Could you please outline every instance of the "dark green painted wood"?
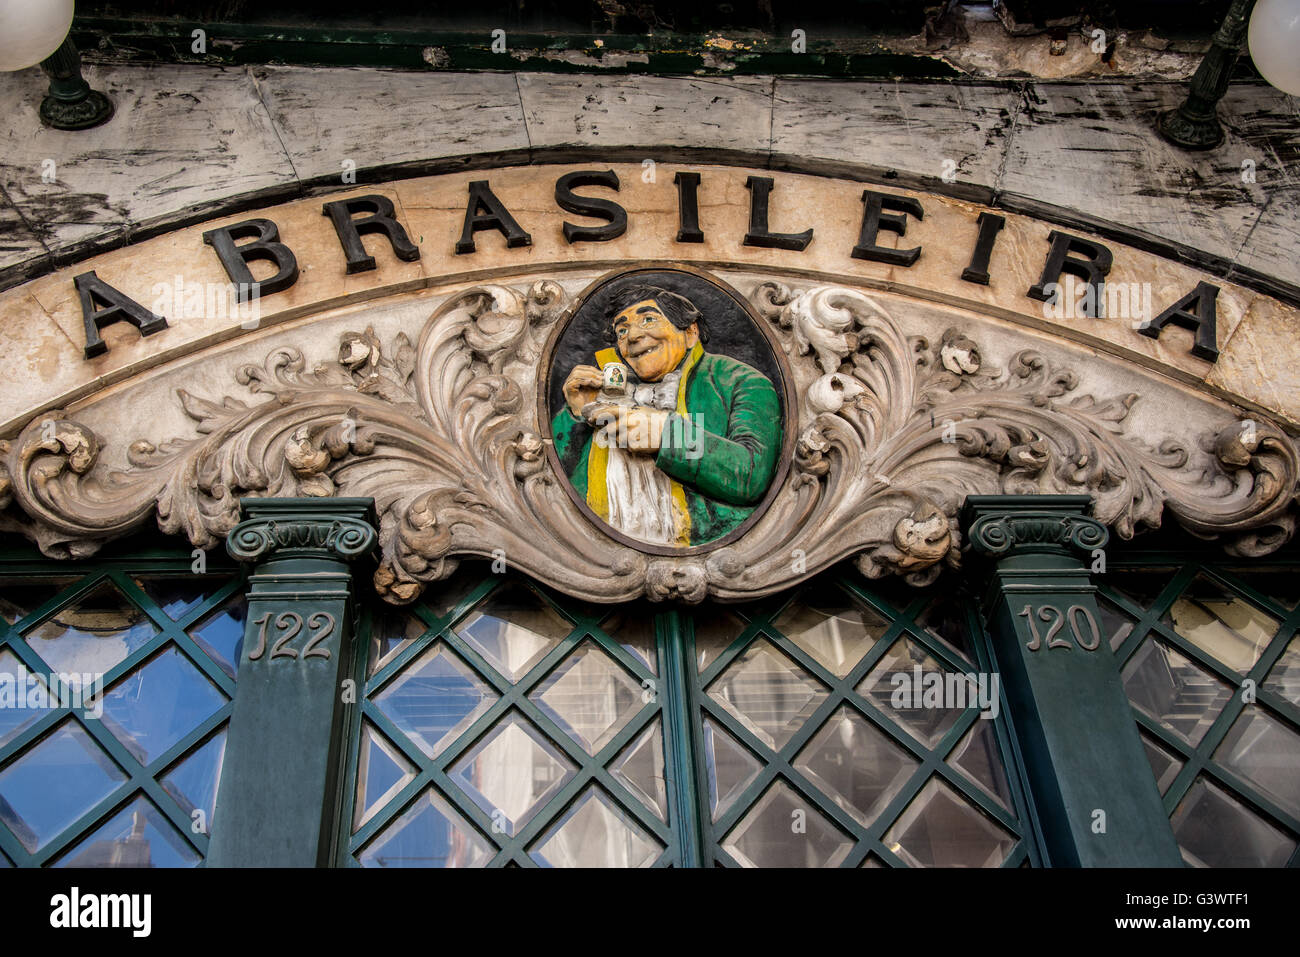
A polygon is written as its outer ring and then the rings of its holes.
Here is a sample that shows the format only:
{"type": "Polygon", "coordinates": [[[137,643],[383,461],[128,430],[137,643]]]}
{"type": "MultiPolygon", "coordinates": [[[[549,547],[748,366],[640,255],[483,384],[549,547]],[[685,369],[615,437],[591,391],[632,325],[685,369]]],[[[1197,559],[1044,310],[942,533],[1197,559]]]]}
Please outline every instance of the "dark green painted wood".
{"type": "Polygon", "coordinates": [[[1106,528],[1085,515],[1092,505],[1089,496],[970,496],[965,503],[964,520],[973,549],[985,556],[989,584],[984,604],[995,660],[1010,706],[1013,729],[1028,772],[1028,782],[1043,833],[1050,866],[1181,866],[1182,862],[1124,693],[1117,664],[1103,635],[1096,650],[1086,651],[1075,642],[1068,620],[1053,637],[1069,645],[1049,648],[1047,636],[1055,617],[1038,618],[1039,609],[1050,607],[1064,615],[1078,606],[1077,620],[1101,621],[1089,572],[1092,550],[1105,548],[1106,528]],[[1098,811],[1105,813],[1105,832],[1096,831],[1098,811]]]}
{"type": "Polygon", "coordinates": [[[664,701],[665,758],[671,820],[680,849],[681,866],[694,868],[704,866],[703,836],[707,826],[707,802],[701,803],[697,783],[701,778],[696,770],[702,764],[697,758],[698,747],[692,715],[690,684],[694,669],[693,644],[688,646],[682,612],[671,610],[656,616],[657,632],[664,701]]]}
{"type": "Polygon", "coordinates": [[[341,686],[350,662],[352,580],[348,563],[375,545],[373,502],[369,499],[247,499],[242,503],[245,520],[229,534],[228,549],[234,557],[258,562],[249,578],[246,630],[208,859],[211,866],[324,866],[330,864],[336,820],[340,742],[345,710],[341,686]],[[276,655],[277,641],[289,634],[296,613],[305,627],[276,655]],[[323,635],[314,650],[330,653],[306,657],[312,635],[323,635]],[[325,636],[326,615],[331,616],[335,626],[325,636]],[[266,641],[261,641],[259,621],[266,621],[266,641]]]}

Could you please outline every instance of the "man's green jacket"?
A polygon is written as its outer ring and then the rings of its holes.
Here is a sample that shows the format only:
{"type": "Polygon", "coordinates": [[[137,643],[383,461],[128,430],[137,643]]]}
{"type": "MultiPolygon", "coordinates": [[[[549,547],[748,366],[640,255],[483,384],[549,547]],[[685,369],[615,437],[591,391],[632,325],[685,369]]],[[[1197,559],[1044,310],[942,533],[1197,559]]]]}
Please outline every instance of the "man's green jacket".
{"type": "MultiPolygon", "coordinates": [[[[679,392],[678,413],[670,415],[655,462],[684,491],[690,529],[679,530],[679,544],[702,544],[724,536],[747,519],[769,488],[782,445],[782,419],[779,398],[771,381],[753,367],[730,357],[706,353],[697,344],[684,364],[685,389],[679,392]]],[[[594,505],[605,497],[589,493],[589,467],[593,430],[587,422],[573,415],[566,406],[553,417],[552,430],[559,460],[579,494],[594,505]]]]}

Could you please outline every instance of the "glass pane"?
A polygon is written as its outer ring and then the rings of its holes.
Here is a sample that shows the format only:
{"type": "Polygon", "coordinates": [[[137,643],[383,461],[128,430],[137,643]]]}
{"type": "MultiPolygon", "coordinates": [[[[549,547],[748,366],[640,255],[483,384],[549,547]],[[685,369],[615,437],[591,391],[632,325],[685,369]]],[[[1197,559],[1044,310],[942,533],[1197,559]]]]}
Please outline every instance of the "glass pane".
{"type": "Polygon", "coordinates": [[[108,691],[104,699],[104,723],[142,765],[148,765],[218,711],[226,701],[225,696],[210,683],[176,647],[170,645],[166,650],[138,668],[108,691]]]}
{"type": "Polygon", "coordinates": [[[45,682],[39,677],[31,674],[8,648],[0,648],[0,747],[4,746],[33,724],[49,710],[49,693],[45,682]]]}
{"type": "Polygon", "coordinates": [[[894,643],[856,690],[867,697],[888,716],[896,721],[914,737],[931,747],[935,746],[959,718],[965,708],[943,706],[946,698],[957,704],[956,695],[948,695],[945,686],[945,675],[953,678],[954,692],[959,682],[963,701],[974,707],[979,706],[975,696],[967,694],[969,682],[957,672],[948,672],[918,643],[906,636],[894,643]]]}
{"type": "Polygon", "coordinates": [[[590,754],[595,755],[618,734],[635,715],[644,702],[640,683],[633,680],[623,669],[591,642],[585,642],[547,676],[530,696],[543,712],[574,738],[590,754]]]}
{"type": "Polygon", "coordinates": [[[373,676],[403,650],[429,630],[428,626],[415,615],[406,610],[389,606],[381,602],[375,602],[371,610],[371,622],[368,675],[373,676]]]}
{"type": "Polygon", "coordinates": [[[0,818],[29,852],[38,850],[112,793],[127,777],[75,721],[66,721],[50,735],[42,739],[0,772],[0,818]]]}
{"type": "Polygon", "coordinates": [[[715,822],[727,811],[735,800],[758,774],[762,767],[759,761],[746,749],[718,725],[706,717],[703,721],[703,737],[708,789],[712,818],[715,822]]]}
{"type": "Polygon", "coordinates": [[[853,600],[842,590],[829,585],[823,585],[803,592],[792,601],[774,623],[774,627],[836,676],[844,678],[863,657],[888,626],[888,621],[865,606],[853,600]]]}
{"type": "Polygon", "coordinates": [[[135,582],[171,619],[180,620],[200,605],[206,597],[224,584],[221,579],[196,576],[136,576],[135,582]]]}
{"type": "Polygon", "coordinates": [[[803,669],[778,652],[766,639],[759,639],[749,646],[709,688],[708,694],[734,716],[757,737],[775,751],[780,751],[828,695],[803,669]]]}
{"type": "Polygon", "coordinates": [[[56,866],[80,868],[180,868],[196,866],[201,859],[197,852],[149,801],[142,796],[137,796],[134,801],[60,858],[56,866]]]}
{"type": "Polygon", "coordinates": [[[353,816],[353,832],[357,831],[404,788],[417,775],[414,766],[368,722],[364,722],[362,727],[353,816]]]}
{"type": "Polygon", "coordinates": [[[1201,867],[1284,867],[1296,849],[1295,839],[1253,812],[1222,788],[1200,776],[1194,783],[1171,817],[1172,828],[1187,863],[1201,867]]]}
{"type": "Polygon", "coordinates": [[[454,741],[497,700],[497,694],[439,640],[373,697],[373,703],[426,755],[433,758],[454,741]]]}
{"type": "Polygon", "coordinates": [[[662,849],[660,844],[594,786],[590,786],[578,800],[543,837],[529,854],[542,866],[561,867],[638,868],[652,865],[662,849]]]}
{"type": "Polygon", "coordinates": [[[1294,609],[1300,599],[1300,585],[1297,581],[1297,575],[1295,569],[1275,570],[1259,570],[1247,567],[1229,570],[1251,587],[1288,609],[1294,609]]]}
{"type": "Polygon", "coordinates": [[[606,618],[601,624],[601,629],[608,635],[616,640],[636,658],[646,665],[651,673],[658,674],[657,663],[656,640],[654,628],[654,611],[639,604],[633,612],[619,612],[606,618]]]}
{"type": "Polygon", "coordinates": [[[1166,727],[1188,743],[1195,745],[1200,741],[1231,695],[1231,690],[1208,672],[1162,642],[1147,639],[1125,665],[1122,674],[1125,689],[1132,704],[1140,711],[1166,727]]]}
{"type": "Polygon", "coordinates": [[[1117,651],[1132,632],[1136,626],[1136,622],[1116,605],[1103,597],[1099,596],[1097,604],[1101,620],[1101,627],[1112,651],[1117,651]]]}
{"type": "Polygon", "coordinates": [[[725,839],[722,846],[740,865],[750,867],[838,867],[852,850],[853,842],[808,801],[782,780],[778,780],[760,798],[725,839]]]}
{"type": "Polygon", "coordinates": [[[163,777],[160,782],[165,790],[175,799],[187,816],[192,816],[194,810],[202,810],[209,828],[213,819],[224,756],[226,732],[224,728],[186,756],[163,777]]]}
{"type": "Polygon", "coordinates": [[[1278,694],[1294,705],[1300,706],[1300,634],[1296,634],[1291,640],[1276,663],[1272,667],[1263,688],[1278,694]]]}
{"type": "Polygon", "coordinates": [[[973,599],[963,596],[940,595],[930,602],[918,617],[918,624],[947,647],[969,662],[975,660],[970,640],[968,610],[973,599]]]}
{"type": "Polygon", "coordinates": [[[1223,741],[1214,752],[1214,759],[1250,782],[1290,814],[1300,818],[1300,735],[1274,715],[1254,705],[1248,705],[1232,725],[1223,741]]]}
{"type": "Polygon", "coordinates": [[[667,799],[663,745],[659,719],[655,718],[653,723],[622,752],[610,766],[610,774],[624,785],[662,820],[667,822],[667,799]]]}
{"type": "Polygon", "coordinates": [[[512,584],[500,589],[474,611],[457,630],[486,660],[512,683],[516,683],[572,630],[571,624],[533,592],[523,586],[512,584]]]}
{"type": "Polygon", "coordinates": [[[1122,595],[1139,608],[1145,610],[1151,608],[1178,569],[1173,567],[1150,569],[1138,569],[1128,568],[1113,570],[1104,580],[1106,585],[1122,595]]]}
{"type": "Polygon", "coordinates": [[[247,609],[245,596],[241,593],[236,593],[196,625],[189,628],[189,633],[206,653],[231,679],[236,676],[238,663],[241,655],[247,609]]]}
{"type": "Polygon", "coordinates": [[[794,766],[806,775],[812,783],[865,826],[869,825],[902,788],[920,763],[854,710],[842,706],[823,726],[800,754],[794,766]]]}
{"type": "Polygon", "coordinates": [[[1204,576],[1198,576],[1173,604],[1162,620],[1183,637],[1219,661],[1243,674],[1249,672],[1277,631],[1279,624],[1277,620],[1243,599],[1234,595],[1204,576]]]}
{"type": "Polygon", "coordinates": [[[711,603],[691,613],[697,657],[697,670],[702,674],[717,657],[740,636],[746,627],[745,621],[737,614],[720,606],[711,603]]]}
{"type": "Polygon", "coordinates": [[[511,836],[531,818],[535,812],[573,777],[576,770],[571,762],[551,744],[530,724],[513,712],[494,727],[487,736],[473,746],[451,769],[451,777],[493,820],[493,825],[511,836]]]}
{"type": "Polygon", "coordinates": [[[947,763],[961,771],[1008,811],[1012,811],[1012,797],[997,739],[996,733],[991,720],[976,720],[971,729],[958,744],[947,763]]]}
{"type": "Polygon", "coordinates": [[[7,579],[0,587],[0,617],[6,622],[12,624],[29,615],[43,605],[55,598],[60,592],[82,579],[75,577],[62,577],[7,579]]]}
{"type": "Polygon", "coordinates": [[[442,796],[428,789],[408,808],[382,831],[357,857],[363,867],[420,867],[453,868],[484,866],[495,855],[495,848],[458,814],[442,796]]]}
{"type": "Polygon", "coordinates": [[[1184,762],[1182,758],[1172,753],[1145,734],[1141,734],[1142,741],[1161,795],[1165,794],[1183,767],[1184,762]]]}
{"type": "Polygon", "coordinates": [[[911,867],[1000,867],[1018,840],[990,818],[976,809],[938,777],[932,777],[883,838],[883,842],[911,867]]]}
{"type": "Polygon", "coordinates": [[[105,582],[79,601],[56,612],[52,617],[27,633],[28,643],[54,671],[105,674],[153,637],[156,631],[152,623],[113,586],[105,582]]]}

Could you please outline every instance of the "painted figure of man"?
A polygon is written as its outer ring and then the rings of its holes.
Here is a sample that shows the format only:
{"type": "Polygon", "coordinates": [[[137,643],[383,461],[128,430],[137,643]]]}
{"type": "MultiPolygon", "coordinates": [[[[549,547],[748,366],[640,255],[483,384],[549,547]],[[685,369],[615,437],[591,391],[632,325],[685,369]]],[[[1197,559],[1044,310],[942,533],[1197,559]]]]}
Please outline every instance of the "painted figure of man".
{"type": "Polygon", "coordinates": [[[596,365],[576,365],[562,386],[566,405],[553,418],[552,429],[559,458],[574,485],[598,516],[629,537],[643,542],[684,547],[709,542],[729,533],[747,519],[770,485],[781,449],[781,410],[775,386],[763,373],[732,357],[706,352],[707,332],[703,317],[688,298],[655,286],[634,285],[611,298],[607,336],[615,346],[596,352],[596,365]],[[630,368],[624,398],[612,399],[602,369],[621,360],[630,368]]]}

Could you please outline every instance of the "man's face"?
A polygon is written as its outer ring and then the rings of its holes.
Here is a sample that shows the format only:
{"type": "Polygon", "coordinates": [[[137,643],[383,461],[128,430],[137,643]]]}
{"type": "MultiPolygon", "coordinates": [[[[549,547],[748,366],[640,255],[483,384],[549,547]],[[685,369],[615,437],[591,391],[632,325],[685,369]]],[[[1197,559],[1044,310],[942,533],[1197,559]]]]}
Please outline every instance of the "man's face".
{"type": "Polygon", "coordinates": [[[613,326],[619,353],[642,381],[655,382],[676,368],[698,340],[698,329],[694,323],[685,330],[677,329],[652,300],[644,300],[630,306],[615,316],[613,326]]]}

